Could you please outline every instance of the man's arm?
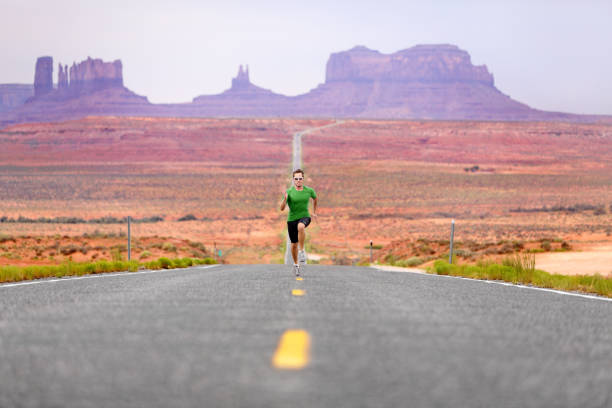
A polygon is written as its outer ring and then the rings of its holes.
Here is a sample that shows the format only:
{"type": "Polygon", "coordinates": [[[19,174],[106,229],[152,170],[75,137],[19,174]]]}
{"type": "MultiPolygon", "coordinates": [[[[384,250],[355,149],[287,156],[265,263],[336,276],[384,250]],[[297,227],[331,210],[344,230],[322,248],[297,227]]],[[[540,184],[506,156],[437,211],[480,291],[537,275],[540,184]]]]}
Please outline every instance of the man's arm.
{"type": "Polygon", "coordinates": [[[317,217],[318,200],[316,196],[314,199],[313,197],[313,216],[316,217],[317,217]]]}
{"type": "Polygon", "coordinates": [[[280,209],[282,211],[284,211],[287,201],[288,196],[287,193],[285,193],[283,201],[281,202],[280,209]]]}

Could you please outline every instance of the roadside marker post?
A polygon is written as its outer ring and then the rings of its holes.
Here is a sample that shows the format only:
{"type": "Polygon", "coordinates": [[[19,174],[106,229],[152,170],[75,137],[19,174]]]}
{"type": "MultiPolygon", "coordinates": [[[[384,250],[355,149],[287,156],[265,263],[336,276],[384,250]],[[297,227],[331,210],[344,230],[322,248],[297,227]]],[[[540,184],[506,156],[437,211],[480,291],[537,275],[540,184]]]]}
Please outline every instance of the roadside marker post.
{"type": "Polygon", "coordinates": [[[374,262],[373,261],[373,242],[371,239],[370,244],[370,263],[374,262]]]}
{"type": "Polygon", "coordinates": [[[449,256],[449,264],[452,264],[453,256],[453,249],[454,233],[455,225],[455,221],[453,218],[451,225],[450,247],[449,256]]]}
{"type": "Polygon", "coordinates": [[[127,218],[128,233],[127,236],[128,241],[127,245],[128,259],[129,262],[131,259],[131,218],[129,215],[127,218]]]}

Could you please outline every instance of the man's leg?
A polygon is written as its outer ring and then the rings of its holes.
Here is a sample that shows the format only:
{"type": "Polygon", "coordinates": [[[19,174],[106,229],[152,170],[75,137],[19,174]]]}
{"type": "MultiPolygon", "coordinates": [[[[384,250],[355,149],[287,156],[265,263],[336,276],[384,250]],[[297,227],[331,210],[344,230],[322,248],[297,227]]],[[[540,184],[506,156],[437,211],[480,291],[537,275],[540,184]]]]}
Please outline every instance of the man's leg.
{"type": "Polygon", "coordinates": [[[299,249],[300,251],[304,250],[305,234],[305,226],[302,222],[298,223],[298,233],[299,249]]]}
{"type": "Polygon", "coordinates": [[[298,243],[291,243],[291,253],[293,258],[294,264],[298,264],[298,243]]]}

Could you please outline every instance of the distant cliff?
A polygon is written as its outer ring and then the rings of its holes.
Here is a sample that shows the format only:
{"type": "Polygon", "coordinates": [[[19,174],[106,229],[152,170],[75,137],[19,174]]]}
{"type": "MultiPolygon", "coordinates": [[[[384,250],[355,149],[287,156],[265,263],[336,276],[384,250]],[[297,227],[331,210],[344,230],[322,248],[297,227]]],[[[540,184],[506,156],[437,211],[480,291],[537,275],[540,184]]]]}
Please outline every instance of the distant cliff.
{"type": "Polygon", "coordinates": [[[220,94],[196,96],[192,103],[172,104],[151,104],[145,97],[137,95],[124,86],[121,61],[106,62],[91,58],[71,66],[58,64],[57,89],[52,82],[53,61],[51,57],[40,57],[36,64],[34,90],[35,95],[22,106],[0,114],[0,125],[22,122],[60,120],[91,115],[120,115],[200,117],[328,117],[349,118],[456,120],[605,122],[612,123],[612,117],[539,111],[512,99],[496,88],[494,78],[485,65],[473,66],[469,53],[453,45],[442,44],[438,45],[419,45],[390,54],[385,54],[360,46],[332,54],[327,62],[325,82],[305,94],[291,97],[275,93],[251,83],[248,67],[240,66],[236,77],[232,79],[230,88],[220,94]]]}
{"type": "Polygon", "coordinates": [[[58,73],[57,88],[54,89],[52,80],[53,68],[53,61],[52,57],[40,57],[37,61],[35,72],[35,83],[34,81],[35,95],[33,100],[51,96],[55,100],[65,100],[85,94],[91,94],[103,90],[111,88],[123,88],[122,64],[120,60],[116,60],[112,62],[104,62],[100,59],[92,59],[91,57],[79,63],[74,62],[70,68],[66,65],[58,64],[58,73]]]}
{"type": "Polygon", "coordinates": [[[494,85],[493,77],[488,71],[486,66],[474,66],[468,53],[453,45],[420,45],[388,55],[359,45],[348,51],[332,54],[327,64],[326,75],[326,83],[342,81],[363,81],[434,82],[474,82],[490,86],[494,85]]]}
{"type": "Polygon", "coordinates": [[[104,62],[100,59],[89,58],[79,63],[73,63],[69,69],[67,65],[58,64],[57,87],[53,85],[53,57],[46,56],[38,58],[35,68],[34,83],[34,95],[26,99],[22,105],[4,113],[0,114],[0,125],[7,125],[13,123],[52,121],[84,117],[88,115],[146,115],[150,113],[152,106],[145,97],[137,95],[123,86],[122,66],[121,61],[104,62]]]}
{"type": "Polygon", "coordinates": [[[31,98],[34,94],[34,90],[33,85],[23,84],[0,84],[0,113],[9,111],[24,104],[27,99],[31,98]]]}

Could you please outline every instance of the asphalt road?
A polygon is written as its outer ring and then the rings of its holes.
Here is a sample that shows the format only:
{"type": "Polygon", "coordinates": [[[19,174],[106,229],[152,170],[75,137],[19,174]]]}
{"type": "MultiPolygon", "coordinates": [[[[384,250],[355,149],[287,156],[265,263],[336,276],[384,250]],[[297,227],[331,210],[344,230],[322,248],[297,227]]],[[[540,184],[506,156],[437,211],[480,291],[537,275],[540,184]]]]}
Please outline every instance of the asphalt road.
{"type": "Polygon", "coordinates": [[[18,286],[0,286],[0,408],[11,407],[612,407],[612,303],[473,281],[352,267],[309,266],[303,281],[297,281],[285,265],[224,265],[216,267],[98,277],[18,286]],[[281,337],[288,329],[301,329],[310,336],[310,357],[304,369],[280,370],[271,363],[281,337]],[[293,296],[293,289],[303,289],[303,296],[293,296]]]}

